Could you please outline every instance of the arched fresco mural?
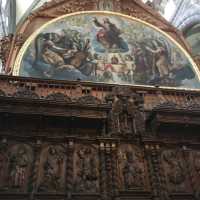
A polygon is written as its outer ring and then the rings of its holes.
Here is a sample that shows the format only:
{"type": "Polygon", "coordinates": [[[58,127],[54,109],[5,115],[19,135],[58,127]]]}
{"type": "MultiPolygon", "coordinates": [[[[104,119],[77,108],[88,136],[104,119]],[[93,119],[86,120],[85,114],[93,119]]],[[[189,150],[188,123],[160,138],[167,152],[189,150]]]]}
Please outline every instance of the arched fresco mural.
{"type": "Polygon", "coordinates": [[[48,23],[38,31],[26,42],[19,55],[13,73],[15,75],[29,77],[53,79],[64,80],[76,80],[117,84],[149,85],[154,86],[156,85],[169,87],[192,88],[200,88],[197,68],[185,51],[168,36],[154,27],[146,23],[131,17],[111,12],[85,12],[64,16],[48,23]]]}

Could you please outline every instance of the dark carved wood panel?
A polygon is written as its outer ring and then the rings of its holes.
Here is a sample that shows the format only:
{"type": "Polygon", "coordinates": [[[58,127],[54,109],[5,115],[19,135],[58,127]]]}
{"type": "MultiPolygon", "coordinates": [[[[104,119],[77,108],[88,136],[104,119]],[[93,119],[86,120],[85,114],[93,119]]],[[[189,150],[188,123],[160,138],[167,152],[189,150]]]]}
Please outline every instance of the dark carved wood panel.
{"type": "MultiPolygon", "coordinates": [[[[166,90],[153,89],[128,87],[118,87],[98,85],[87,85],[87,91],[91,89],[90,94],[84,92],[86,86],[66,83],[62,86],[68,89],[56,93],[56,88],[50,88],[42,98],[40,84],[51,84],[44,81],[40,83],[26,78],[26,84],[33,84],[28,88],[19,90],[13,78],[9,78],[14,84],[3,79],[0,87],[3,91],[0,100],[0,199],[18,199],[45,200],[49,199],[62,200],[83,200],[114,200],[198,200],[200,196],[200,152],[199,148],[200,140],[198,132],[200,124],[198,119],[200,115],[198,101],[199,96],[198,92],[178,92],[173,94],[166,90]],[[176,104],[169,100],[178,97],[184,99],[181,104],[176,104]],[[169,99],[165,102],[159,100],[157,94],[167,95],[169,99]],[[76,96],[71,96],[65,91],[69,89],[76,96]],[[149,102],[154,102],[155,108],[148,106],[149,102]],[[8,89],[4,89],[6,84],[8,89]]],[[[18,85],[23,80],[17,79],[18,85]]]]}

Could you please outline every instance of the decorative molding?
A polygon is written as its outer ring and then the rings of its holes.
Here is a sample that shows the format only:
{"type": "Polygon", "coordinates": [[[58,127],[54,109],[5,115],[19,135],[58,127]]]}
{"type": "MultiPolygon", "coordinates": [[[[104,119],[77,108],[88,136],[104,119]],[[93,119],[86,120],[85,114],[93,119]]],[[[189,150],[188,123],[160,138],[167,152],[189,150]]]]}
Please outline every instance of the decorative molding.
{"type": "Polygon", "coordinates": [[[5,69],[5,67],[7,62],[11,49],[13,38],[14,38],[12,34],[9,35],[4,37],[0,40],[0,59],[2,60],[2,64],[5,69]]]}
{"type": "Polygon", "coordinates": [[[21,89],[19,89],[13,96],[17,98],[24,98],[35,99],[39,99],[39,96],[34,92],[29,89],[23,88],[21,89]]]}
{"type": "Polygon", "coordinates": [[[62,93],[52,93],[45,97],[46,100],[56,101],[60,101],[67,102],[67,103],[71,102],[71,98],[66,95],[62,93]]]}
{"type": "Polygon", "coordinates": [[[86,95],[84,96],[83,96],[79,98],[78,97],[77,103],[82,104],[101,104],[101,100],[96,97],[95,97],[91,95],[86,95]]]}

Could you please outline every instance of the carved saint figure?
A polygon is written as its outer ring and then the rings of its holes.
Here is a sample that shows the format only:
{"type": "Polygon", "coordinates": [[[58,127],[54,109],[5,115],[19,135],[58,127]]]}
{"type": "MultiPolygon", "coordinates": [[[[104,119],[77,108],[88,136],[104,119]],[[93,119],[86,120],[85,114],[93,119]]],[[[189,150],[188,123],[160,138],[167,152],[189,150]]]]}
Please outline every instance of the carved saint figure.
{"type": "Polygon", "coordinates": [[[63,159],[63,154],[56,149],[56,148],[51,146],[48,150],[48,153],[47,158],[43,166],[44,174],[43,182],[40,188],[40,190],[50,190],[52,189],[57,191],[60,187],[60,181],[62,174],[63,159]]]}
{"type": "Polygon", "coordinates": [[[184,184],[186,180],[186,176],[184,172],[184,169],[182,165],[179,153],[174,151],[167,151],[169,152],[165,152],[164,156],[164,160],[165,160],[169,167],[167,174],[169,182],[170,182],[172,189],[176,191],[180,191],[184,190],[184,184]]]}
{"type": "Polygon", "coordinates": [[[129,95],[131,94],[118,94],[116,99],[113,104],[112,115],[113,126],[113,130],[115,133],[119,133],[124,135],[128,135],[134,133],[132,134],[137,135],[143,132],[145,128],[144,117],[142,112],[137,104],[137,102],[139,99],[139,95],[138,97],[134,97],[138,100],[133,99],[135,98],[132,96],[129,95]]]}
{"type": "Polygon", "coordinates": [[[123,173],[125,189],[132,189],[140,187],[143,185],[142,170],[139,165],[138,159],[136,157],[132,152],[126,152],[125,155],[125,163],[123,169],[123,173]]]}
{"type": "Polygon", "coordinates": [[[78,168],[79,168],[77,173],[76,182],[75,188],[77,192],[85,192],[94,193],[98,191],[98,185],[97,180],[98,182],[97,166],[97,162],[95,157],[91,148],[82,148],[77,152],[78,158],[78,168]]]}
{"type": "Polygon", "coordinates": [[[25,148],[23,147],[22,147],[18,149],[16,153],[12,154],[10,160],[10,165],[9,169],[10,173],[10,177],[11,187],[16,188],[22,188],[26,184],[26,180],[28,171],[29,164],[30,162],[28,156],[28,155],[25,148]]]}

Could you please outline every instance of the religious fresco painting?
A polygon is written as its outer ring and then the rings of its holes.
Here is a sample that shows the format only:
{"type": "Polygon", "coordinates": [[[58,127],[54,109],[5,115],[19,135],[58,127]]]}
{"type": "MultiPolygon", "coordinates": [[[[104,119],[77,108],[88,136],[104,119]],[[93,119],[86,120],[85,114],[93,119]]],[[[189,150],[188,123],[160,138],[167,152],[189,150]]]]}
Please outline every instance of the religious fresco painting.
{"type": "Polygon", "coordinates": [[[43,28],[28,47],[25,52],[19,68],[15,75],[39,78],[63,80],[76,81],[76,80],[116,84],[148,85],[153,86],[179,87],[182,88],[200,88],[199,79],[193,65],[188,58],[177,45],[172,42],[168,37],[154,28],[133,18],[129,18],[122,15],[107,13],[89,13],[91,12],[67,16],[56,21],[43,28]]]}

